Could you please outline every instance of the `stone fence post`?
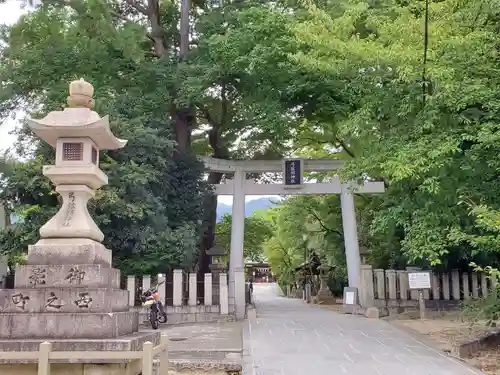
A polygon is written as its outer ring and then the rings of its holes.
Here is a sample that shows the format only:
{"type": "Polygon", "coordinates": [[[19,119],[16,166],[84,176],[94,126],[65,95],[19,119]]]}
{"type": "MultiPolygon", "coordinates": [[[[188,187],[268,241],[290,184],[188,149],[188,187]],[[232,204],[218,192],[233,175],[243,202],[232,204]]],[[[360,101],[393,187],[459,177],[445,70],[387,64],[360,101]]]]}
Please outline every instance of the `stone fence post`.
{"type": "Polygon", "coordinates": [[[176,268],[173,272],[173,305],[176,306],[182,306],[183,304],[183,271],[176,268]]]}
{"type": "Polygon", "coordinates": [[[219,292],[220,314],[223,315],[228,315],[229,313],[229,303],[228,288],[227,275],[226,273],[222,273],[218,275],[220,279],[219,282],[219,288],[220,286],[219,292]]]}
{"type": "Polygon", "coordinates": [[[361,276],[360,274],[361,287],[358,294],[359,296],[359,300],[361,307],[365,308],[374,307],[374,289],[373,274],[373,270],[371,265],[361,265],[361,276]]]}

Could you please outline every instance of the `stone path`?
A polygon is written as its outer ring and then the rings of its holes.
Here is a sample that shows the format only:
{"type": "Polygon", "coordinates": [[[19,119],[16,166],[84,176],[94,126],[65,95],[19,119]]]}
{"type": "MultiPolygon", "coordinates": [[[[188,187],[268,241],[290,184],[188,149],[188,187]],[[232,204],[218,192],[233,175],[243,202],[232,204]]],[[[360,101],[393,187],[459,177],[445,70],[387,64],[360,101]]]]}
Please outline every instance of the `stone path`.
{"type": "Polygon", "coordinates": [[[327,375],[335,374],[362,375],[370,374],[381,375],[478,375],[483,373],[459,361],[445,355],[419,342],[381,320],[370,320],[363,317],[340,314],[313,306],[305,304],[300,300],[277,297],[275,285],[262,285],[254,284],[254,292],[257,314],[256,318],[249,318],[247,330],[244,335],[247,354],[244,375],[327,375]]]}

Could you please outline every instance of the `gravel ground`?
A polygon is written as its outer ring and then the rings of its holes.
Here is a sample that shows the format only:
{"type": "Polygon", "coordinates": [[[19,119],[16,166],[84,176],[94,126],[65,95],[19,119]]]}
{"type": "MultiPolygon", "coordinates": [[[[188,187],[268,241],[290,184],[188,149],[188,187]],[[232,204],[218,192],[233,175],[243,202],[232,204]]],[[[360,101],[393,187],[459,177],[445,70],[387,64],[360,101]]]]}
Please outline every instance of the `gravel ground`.
{"type": "MultiPolygon", "coordinates": [[[[453,347],[457,346],[466,341],[480,337],[489,332],[493,328],[488,328],[483,321],[473,324],[463,319],[460,313],[456,312],[446,313],[428,312],[426,320],[422,321],[418,319],[418,312],[411,313],[403,314],[387,319],[394,325],[407,331],[413,331],[428,342],[434,347],[448,353],[452,352],[453,347]]],[[[489,375],[500,375],[500,346],[496,346],[482,350],[476,354],[474,358],[462,359],[489,375]]]]}

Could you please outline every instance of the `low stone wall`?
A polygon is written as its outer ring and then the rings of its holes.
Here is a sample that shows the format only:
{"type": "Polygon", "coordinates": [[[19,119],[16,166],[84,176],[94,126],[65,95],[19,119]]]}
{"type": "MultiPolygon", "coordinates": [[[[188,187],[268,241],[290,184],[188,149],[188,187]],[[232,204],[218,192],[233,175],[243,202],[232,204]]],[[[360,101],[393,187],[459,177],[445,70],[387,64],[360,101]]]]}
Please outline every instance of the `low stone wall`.
{"type": "Polygon", "coordinates": [[[478,352],[482,349],[488,347],[500,344],[500,328],[498,330],[488,333],[482,337],[468,341],[454,347],[452,351],[452,354],[460,358],[471,358],[478,352]]]}
{"type": "MultiPolygon", "coordinates": [[[[89,374],[96,375],[137,375],[141,373],[140,360],[125,364],[72,364],[68,363],[62,364],[55,363],[50,365],[50,375],[85,375],[89,374]]],[[[0,375],[35,375],[39,374],[37,364],[33,363],[34,364],[0,364],[0,375]]]]}
{"type": "MultiPolygon", "coordinates": [[[[168,375],[186,374],[193,375],[217,375],[240,374],[242,373],[242,368],[241,364],[229,362],[211,361],[193,361],[195,360],[185,361],[175,360],[169,362],[169,368],[168,375]]],[[[165,374],[159,374],[159,365],[155,362],[154,367],[156,375],[167,375],[165,374]]]]}
{"type": "MultiPolygon", "coordinates": [[[[167,307],[167,324],[170,325],[193,323],[203,323],[223,321],[230,321],[234,320],[233,315],[220,315],[220,306],[216,305],[208,306],[200,305],[198,306],[191,306],[167,307]]],[[[146,324],[149,324],[148,317],[148,310],[143,307],[136,307],[140,314],[140,320],[146,324]]]]}
{"type": "MultiPolygon", "coordinates": [[[[378,308],[387,312],[382,315],[393,314],[397,314],[409,311],[413,311],[419,309],[418,301],[412,300],[396,300],[374,300],[374,305],[378,308]]],[[[427,310],[438,311],[449,311],[454,310],[459,308],[461,301],[449,300],[425,300],[425,305],[427,310]]]]}
{"type": "MultiPolygon", "coordinates": [[[[175,375],[179,374],[202,375],[218,375],[241,374],[242,370],[241,364],[227,362],[205,361],[176,361],[178,360],[169,361],[169,367],[168,374],[160,374],[159,363],[158,359],[153,361],[153,373],[156,375],[175,375]]],[[[134,363],[124,364],[51,364],[50,375],[86,375],[90,374],[95,375],[136,375],[140,373],[140,360],[134,363]]],[[[10,365],[0,364],[0,375],[38,375],[38,364],[16,364],[10,365]]]]}

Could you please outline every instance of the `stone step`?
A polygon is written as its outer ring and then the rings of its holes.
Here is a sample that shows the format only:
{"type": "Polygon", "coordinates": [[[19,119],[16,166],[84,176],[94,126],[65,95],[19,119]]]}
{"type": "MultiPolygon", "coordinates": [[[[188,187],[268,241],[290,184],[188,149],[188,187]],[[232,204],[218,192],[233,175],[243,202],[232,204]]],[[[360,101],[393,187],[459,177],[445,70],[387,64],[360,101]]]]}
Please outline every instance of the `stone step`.
{"type": "Polygon", "coordinates": [[[137,312],[131,311],[126,312],[108,313],[27,313],[23,314],[15,313],[0,313],[0,339],[44,339],[48,340],[55,339],[104,339],[115,338],[137,332],[139,328],[139,317],[137,312]]]}
{"type": "Polygon", "coordinates": [[[15,278],[15,288],[22,288],[59,287],[70,287],[81,288],[83,287],[120,289],[120,271],[106,266],[93,264],[72,264],[70,265],[24,265],[16,267],[15,278]]]}
{"type": "Polygon", "coordinates": [[[27,314],[36,313],[56,313],[56,314],[85,312],[86,313],[98,313],[121,312],[129,310],[129,292],[125,290],[115,289],[107,289],[103,288],[95,289],[88,288],[84,289],[80,288],[34,288],[32,289],[4,289],[0,290],[0,313],[23,313],[27,314]]]}

